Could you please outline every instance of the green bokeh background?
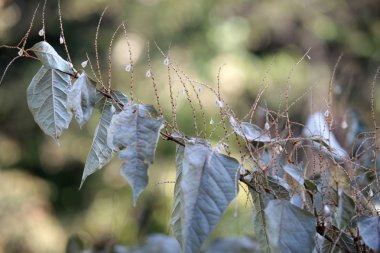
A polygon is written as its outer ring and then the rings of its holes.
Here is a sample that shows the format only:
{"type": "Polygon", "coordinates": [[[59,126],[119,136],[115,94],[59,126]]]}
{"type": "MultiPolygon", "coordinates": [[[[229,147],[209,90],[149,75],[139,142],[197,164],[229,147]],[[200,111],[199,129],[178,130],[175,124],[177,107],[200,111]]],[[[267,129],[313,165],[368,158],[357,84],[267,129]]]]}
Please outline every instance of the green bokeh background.
{"type": "MultiPolygon", "coordinates": [[[[148,68],[147,45],[149,41],[152,69],[158,84],[158,92],[165,115],[170,119],[171,104],[168,89],[168,73],[161,54],[154,42],[166,53],[169,47],[171,60],[190,77],[216,87],[219,67],[221,91],[226,101],[240,117],[248,111],[262,86],[268,85],[259,106],[275,109],[284,104],[284,92],[290,84],[290,101],[295,101],[313,85],[313,91],[304,96],[291,108],[290,115],[296,121],[303,122],[311,110],[326,110],[328,86],[336,60],[343,53],[334,81],[334,112],[338,121],[348,108],[355,108],[370,124],[370,85],[380,61],[380,4],[377,0],[348,1],[340,0],[238,1],[216,0],[203,1],[161,0],[80,0],[61,0],[66,39],[74,65],[78,68],[86,58],[86,51],[95,62],[94,41],[97,23],[104,8],[108,6],[100,30],[98,44],[104,79],[108,76],[107,63],[110,38],[120,22],[126,21],[134,61],[136,96],[143,102],[156,104],[150,79],[144,76],[148,68]],[[310,47],[308,57],[295,66],[310,47]]],[[[78,234],[88,246],[118,242],[130,245],[136,244],[149,234],[157,232],[170,234],[170,214],[175,176],[174,159],[175,144],[160,140],[155,163],[150,170],[150,183],[147,191],[142,194],[136,207],[132,207],[130,188],[119,174],[120,162],[116,159],[102,170],[89,177],[82,190],[78,190],[84,164],[98,118],[96,114],[82,130],[73,121],[70,129],[63,134],[60,146],[43,134],[33,120],[26,103],[26,88],[40,65],[31,59],[20,59],[10,67],[0,88],[0,252],[63,252],[67,238],[72,234],[78,234]]],[[[38,1],[22,0],[0,0],[0,44],[15,45],[25,34],[38,1]]],[[[237,202],[233,204],[211,237],[252,234],[250,226],[250,210],[246,195],[241,191],[237,202]]],[[[112,63],[112,86],[128,94],[130,74],[123,70],[129,62],[128,47],[121,31],[113,40],[112,63]]],[[[178,124],[183,131],[190,135],[194,134],[192,114],[176,74],[172,71],[171,76],[175,90],[178,94],[178,124]]],[[[48,0],[45,15],[47,39],[63,57],[64,49],[59,43],[59,28],[57,2],[48,0]]],[[[206,114],[208,133],[213,128],[207,123],[211,118],[218,119],[214,96],[205,90],[200,95],[206,114]]],[[[39,10],[28,43],[29,47],[41,39],[37,32],[43,27],[39,10]]],[[[17,55],[17,50],[4,49],[0,50],[0,66],[2,71],[11,59],[17,55]]],[[[221,133],[220,128],[211,138],[217,141],[221,133]]],[[[376,107],[376,114],[380,113],[380,107],[376,107]]]]}

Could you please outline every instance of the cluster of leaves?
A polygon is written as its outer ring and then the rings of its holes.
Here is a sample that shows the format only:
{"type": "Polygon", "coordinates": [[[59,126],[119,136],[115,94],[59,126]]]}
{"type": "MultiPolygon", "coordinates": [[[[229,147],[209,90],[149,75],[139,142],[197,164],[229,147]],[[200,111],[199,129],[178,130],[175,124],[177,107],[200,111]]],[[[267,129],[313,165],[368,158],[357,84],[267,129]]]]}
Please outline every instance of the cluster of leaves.
{"type": "MultiPolygon", "coordinates": [[[[258,252],[380,252],[379,182],[376,155],[376,133],[367,133],[359,143],[352,139],[352,152],[347,152],[339,143],[331,130],[331,113],[316,113],[310,116],[300,135],[296,136],[292,129],[293,125],[287,114],[267,113],[273,120],[262,129],[251,122],[238,119],[233,112],[221,99],[219,92],[217,101],[225,131],[224,140],[233,134],[240,147],[241,160],[234,159],[225,143],[214,148],[206,138],[185,136],[179,129],[169,132],[168,124],[152,105],[136,103],[124,94],[103,85],[97,88],[97,82],[91,79],[84,70],[76,71],[70,61],[63,60],[49,43],[43,41],[26,50],[21,49],[20,56],[30,56],[28,52],[33,52],[42,65],[33,78],[27,90],[28,105],[36,122],[44,132],[58,141],[63,131],[68,128],[73,116],[81,127],[90,119],[94,109],[100,110],[100,118],[86,162],[81,186],[88,176],[105,166],[117,153],[122,161],[121,172],[133,189],[133,205],[148,183],[148,168],[153,162],[156,148],[160,135],[165,139],[176,143],[176,179],[171,223],[175,240],[161,236],[150,237],[144,245],[131,250],[122,246],[113,245],[109,252],[153,252],[157,251],[194,253],[199,251],[231,202],[238,195],[239,181],[249,190],[253,213],[254,240],[246,238],[221,240],[210,245],[206,252],[258,252]],[[223,120],[229,118],[229,125],[223,120]]],[[[71,241],[68,246],[68,252],[82,252],[81,248],[71,241]]],[[[84,252],[98,252],[92,249],[84,252]]]]}

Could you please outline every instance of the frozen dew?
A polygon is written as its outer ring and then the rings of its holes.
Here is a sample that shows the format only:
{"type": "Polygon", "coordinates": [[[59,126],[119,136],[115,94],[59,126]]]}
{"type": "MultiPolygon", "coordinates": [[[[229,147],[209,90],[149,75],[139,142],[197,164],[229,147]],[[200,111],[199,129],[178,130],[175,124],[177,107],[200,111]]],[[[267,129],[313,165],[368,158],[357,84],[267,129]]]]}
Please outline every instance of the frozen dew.
{"type": "Polygon", "coordinates": [[[211,118],[209,124],[212,125],[214,124],[214,121],[212,117],[211,118]]]}
{"type": "Polygon", "coordinates": [[[88,60],[84,61],[81,63],[82,68],[85,68],[87,66],[88,62],[88,60]]]}
{"type": "Polygon", "coordinates": [[[324,117],[328,118],[330,114],[329,110],[326,110],[324,113],[324,117]]]}
{"type": "Polygon", "coordinates": [[[371,188],[368,193],[369,198],[370,197],[373,197],[374,194],[371,188]]]}
{"type": "Polygon", "coordinates": [[[309,60],[311,60],[311,58],[307,53],[306,56],[308,59],[309,60]]]}
{"type": "Polygon", "coordinates": [[[198,87],[198,93],[201,93],[203,90],[201,87],[198,87]]]}
{"type": "Polygon", "coordinates": [[[324,210],[323,208],[324,212],[324,215],[328,217],[329,216],[331,215],[331,210],[329,206],[328,205],[324,205],[324,210]]]}
{"type": "Polygon", "coordinates": [[[187,90],[186,89],[182,89],[181,93],[182,91],[182,94],[186,94],[187,92],[187,90]]]}
{"type": "Polygon", "coordinates": [[[128,72],[130,72],[132,70],[132,66],[133,65],[129,64],[125,67],[125,71],[128,72]]]}
{"type": "Polygon", "coordinates": [[[24,51],[25,50],[21,49],[18,51],[18,55],[21,56],[22,56],[24,51]]]}
{"type": "Polygon", "coordinates": [[[38,35],[42,37],[43,36],[45,35],[45,31],[43,27],[42,29],[39,30],[38,35]]]}
{"type": "Polygon", "coordinates": [[[169,65],[170,62],[168,57],[166,57],[163,62],[165,66],[166,64],[166,66],[169,65]]]}
{"type": "Polygon", "coordinates": [[[70,68],[73,68],[73,64],[70,62],[68,62],[70,68]]]}
{"type": "Polygon", "coordinates": [[[146,77],[149,78],[150,78],[152,74],[150,69],[148,69],[145,74],[146,77]]]}
{"type": "Polygon", "coordinates": [[[62,34],[59,39],[60,44],[63,44],[64,42],[64,37],[63,39],[62,34]]]}
{"type": "Polygon", "coordinates": [[[224,103],[218,99],[217,100],[216,98],[215,103],[219,108],[223,108],[224,107],[224,103]]]}
{"type": "Polygon", "coordinates": [[[244,175],[248,172],[243,168],[245,167],[240,167],[239,172],[240,175],[244,175]]]}
{"type": "Polygon", "coordinates": [[[269,130],[270,128],[270,126],[268,122],[266,122],[264,126],[265,130],[269,130]]]}
{"type": "Polygon", "coordinates": [[[341,128],[343,129],[347,129],[348,125],[348,124],[346,120],[343,120],[341,124],[341,128]]]}
{"type": "Polygon", "coordinates": [[[282,153],[283,149],[281,145],[276,145],[274,148],[275,153],[278,155],[280,155],[282,153]]]}

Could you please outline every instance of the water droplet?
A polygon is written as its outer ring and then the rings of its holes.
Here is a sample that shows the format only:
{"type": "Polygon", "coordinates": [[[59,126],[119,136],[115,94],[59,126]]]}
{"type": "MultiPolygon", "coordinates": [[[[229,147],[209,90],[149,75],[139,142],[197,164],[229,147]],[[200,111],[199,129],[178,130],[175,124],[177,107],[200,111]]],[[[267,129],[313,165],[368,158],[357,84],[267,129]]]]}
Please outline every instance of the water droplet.
{"type": "Polygon", "coordinates": [[[216,105],[220,108],[223,108],[224,107],[224,103],[218,99],[215,100],[216,105]]]}
{"type": "Polygon", "coordinates": [[[265,128],[265,130],[269,130],[270,128],[270,126],[268,122],[266,122],[264,126],[265,128]]]}
{"type": "Polygon", "coordinates": [[[369,197],[373,197],[374,193],[373,195],[373,192],[371,188],[368,193],[369,197]]]}
{"type": "Polygon", "coordinates": [[[116,112],[116,108],[112,105],[111,108],[111,112],[112,114],[116,112]]]}
{"type": "Polygon", "coordinates": [[[81,63],[81,65],[84,69],[87,65],[88,63],[88,60],[84,61],[81,63]]]}
{"type": "Polygon", "coordinates": [[[73,68],[73,64],[70,62],[68,62],[69,67],[72,68],[73,68]]]}
{"type": "Polygon", "coordinates": [[[132,66],[133,65],[129,64],[125,67],[125,71],[128,72],[130,72],[132,70],[132,66]]]}
{"type": "Polygon", "coordinates": [[[306,56],[308,59],[309,60],[311,60],[311,58],[307,53],[306,56]]]}
{"type": "Polygon", "coordinates": [[[18,55],[21,56],[23,55],[23,49],[21,49],[18,51],[18,55]]]}
{"type": "Polygon", "coordinates": [[[328,205],[324,205],[324,212],[325,216],[330,216],[331,214],[331,210],[329,206],[328,205]]]}
{"type": "Polygon", "coordinates": [[[240,167],[239,171],[240,175],[245,175],[247,171],[242,167],[240,167]]]}
{"type": "Polygon", "coordinates": [[[166,65],[169,65],[170,62],[168,57],[166,57],[163,62],[165,66],[166,65]]]}
{"type": "Polygon", "coordinates": [[[63,39],[62,34],[59,39],[60,44],[63,44],[64,42],[64,37],[63,39]]]}
{"type": "Polygon", "coordinates": [[[276,145],[274,148],[275,153],[278,155],[280,155],[282,153],[283,149],[281,145],[276,145]]]}
{"type": "Polygon", "coordinates": [[[182,94],[186,94],[187,92],[187,90],[186,89],[182,89],[182,94]]]}
{"type": "Polygon", "coordinates": [[[341,124],[341,128],[343,129],[347,129],[348,125],[348,124],[346,120],[343,120],[341,124]]]}
{"type": "Polygon", "coordinates": [[[152,70],[148,69],[145,74],[146,77],[149,78],[151,77],[151,71],[152,70]]]}
{"type": "Polygon", "coordinates": [[[40,36],[44,36],[45,34],[44,28],[43,28],[39,30],[38,35],[40,36]]]}
{"type": "Polygon", "coordinates": [[[330,113],[329,110],[326,110],[324,113],[324,115],[326,118],[329,117],[330,113]]]}
{"type": "Polygon", "coordinates": [[[214,121],[212,117],[211,118],[209,124],[212,125],[214,124],[214,121]]]}
{"type": "Polygon", "coordinates": [[[201,93],[203,90],[201,87],[198,87],[198,93],[201,93]]]}

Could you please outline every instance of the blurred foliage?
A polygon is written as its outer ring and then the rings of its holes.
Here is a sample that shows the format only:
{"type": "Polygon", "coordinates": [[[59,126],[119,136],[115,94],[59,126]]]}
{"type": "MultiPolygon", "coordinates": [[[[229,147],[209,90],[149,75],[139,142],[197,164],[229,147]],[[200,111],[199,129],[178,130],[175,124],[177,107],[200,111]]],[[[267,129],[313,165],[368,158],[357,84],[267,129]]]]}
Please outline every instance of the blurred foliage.
{"type": "MultiPolygon", "coordinates": [[[[115,28],[126,19],[135,63],[136,96],[143,101],[153,103],[154,93],[149,80],[144,75],[147,68],[147,42],[149,41],[153,69],[158,81],[158,90],[165,113],[170,114],[167,71],[162,63],[163,57],[152,42],[156,42],[165,53],[170,46],[170,56],[191,78],[215,85],[220,67],[221,92],[226,101],[241,115],[249,110],[261,86],[268,84],[261,106],[275,109],[284,104],[283,94],[290,84],[290,102],[299,97],[314,84],[314,90],[301,99],[290,111],[291,117],[300,123],[313,109],[326,110],[328,85],[335,64],[340,54],[344,55],[338,67],[334,81],[335,113],[339,123],[349,108],[355,108],[370,124],[370,84],[380,60],[380,4],[375,0],[352,1],[304,0],[279,1],[219,0],[202,1],[154,0],[113,1],[99,0],[61,0],[65,34],[71,56],[76,66],[86,59],[87,51],[94,62],[94,42],[96,27],[101,12],[107,6],[98,41],[104,77],[108,76],[107,63],[109,42],[115,28]],[[310,52],[300,64],[295,65],[310,47],[310,52]]],[[[130,188],[119,175],[120,163],[116,161],[89,178],[82,190],[78,190],[83,166],[97,120],[94,116],[82,130],[74,123],[69,131],[65,132],[59,147],[39,130],[27,108],[24,90],[39,66],[30,60],[18,60],[9,70],[0,88],[0,201],[0,252],[53,252],[52,247],[63,253],[65,240],[72,234],[78,234],[87,245],[113,240],[130,245],[142,240],[145,235],[156,232],[170,233],[169,221],[173,184],[168,182],[175,179],[174,158],[174,144],[159,142],[157,161],[150,171],[150,191],[143,194],[136,207],[132,209],[130,188]]],[[[39,1],[17,0],[0,0],[0,44],[15,45],[22,38],[29,26],[32,14],[39,1]]],[[[123,70],[129,62],[127,45],[121,31],[116,37],[113,46],[112,85],[129,94],[129,75],[123,70]]],[[[246,196],[241,190],[238,219],[233,218],[233,206],[214,232],[215,236],[249,234],[249,208],[244,208],[246,196]]],[[[59,27],[56,1],[46,1],[46,38],[64,56],[63,47],[59,45],[59,27]]],[[[185,132],[191,134],[193,130],[191,112],[184,99],[178,104],[178,123],[185,132]]],[[[216,116],[217,109],[209,94],[203,93],[201,98],[209,119],[216,116]]],[[[0,49],[0,66],[2,70],[17,53],[15,50],[0,49]]],[[[42,38],[37,35],[42,26],[39,10],[29,43],[29,47],[42,38]]],[[[376,113],[380,114],[380,106],[376,106],[376,113]]]]}

